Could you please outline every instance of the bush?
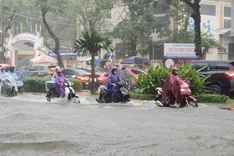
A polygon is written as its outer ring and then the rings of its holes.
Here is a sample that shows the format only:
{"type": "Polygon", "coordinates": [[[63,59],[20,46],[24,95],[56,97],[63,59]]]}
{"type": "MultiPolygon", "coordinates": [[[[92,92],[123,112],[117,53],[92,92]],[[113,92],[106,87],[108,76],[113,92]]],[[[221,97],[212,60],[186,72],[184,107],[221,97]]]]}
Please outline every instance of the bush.
{"type": "Polygon", "coordinates": [[[130,93],[131,99],[145,100],[154,100],[155,99],[155,95],[151,94],[140,94],[132,92],[130,93]]]}
{"type": "Polygon", "coordinates": [[[81,91],[82,89],[82,85],[81,81],[73,78],[69,78],[69,81],[73,82],[75,84],[72,86],[75,91],[81,91]]]}
{"type": "MultiPolygon", "coordinates": [[[[137,88],[135,91],[135,92],[140,93],[154,94],[156,93],[155,88],[158,87],[162,87],[165,80],[171,73],[172,67],[168,68],[170,69],[166,68],[162,63],[154,68],[153,67],[149,68],[148,73],[146,76],[140,75],[137,84],[137,88]]],[[[183,64],[179,69],[179,76],[183,78],[189,78],[191,82],[190,87],[191,90],[193,94],[200,94],[205,92],[205,80],[210,76],[204,77],[206,76],[200,76],[198,73],[199,70],[194,69],[191,64],[183,64]]]]}
{"type": "MultiPolygon", "coordinates": [[[[46,92],[45,89],[45,82],[51,80],[51,77],[28,77],[23,80],[24,82],[24,91],[27,92],[39,92],[41,93],[46,92]]],[[[74,83],[73,87],[75,91],[81,91],[82,89],[82,84],[79,80],[73,79],[69,79],[70,81],[74,83]]]]}
{"type": "Polygon", "coordinates": [[[220,103],[224,104],[225,103],[230,99],[229,97],[224,95],[210,94],[199,94],[201,95],[197,95],[193,96],[197,99],[198,103],[200,102],[201,103],[220,103]]]}
{"type": "Polygon", "coordinates": [[[170,74],[171,69],[172,67],[169,69],[165,68],[163,64],[161,64],[155,67],[150,67],[146,76],[140,75],[139,76],[137,83],[138,93],[139,91],[150,94],[155,94],[155,88],[158,87],[162,87],[165,80],[170,74]]]}
{"type": "MultiPolygon", "coordinates": [[[[197,95],[193,96],[197,99],[199,105],[199,103],[219,103],[223,104],[227,102],[229,99],[229,97],[224,95],[210,94],[203,94],[199,95],[197,95]]],[[[130,93],[132,99],[145,100],[153,100],[155,99],[155,95],[151,94],[141,94],[133,92],[130,93]]]]}

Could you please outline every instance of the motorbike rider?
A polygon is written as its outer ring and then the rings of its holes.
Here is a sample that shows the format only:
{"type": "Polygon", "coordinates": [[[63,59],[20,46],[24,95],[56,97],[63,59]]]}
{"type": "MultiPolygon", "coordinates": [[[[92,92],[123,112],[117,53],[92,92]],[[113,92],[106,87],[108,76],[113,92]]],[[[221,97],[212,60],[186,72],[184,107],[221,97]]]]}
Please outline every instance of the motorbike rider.
{"type": "Polygon", "coordinates": [[[168,95],[170,98],[170,102],[173,106],[177,108],[180,107],[180,101],[181,99],[179,85],[180,81],[182,81],[182,80],[178,74],[178,69],[175,65],[175,67],[173,67],[170,75],[165,81],[162,90],[163,88],[162,97],[162,102],[168,95]]]}
{"type": "Polygon", "coordinates": [[[57,92],[60,96],[62,99],[65,95],[65,88],[64,83],[68,83],[69,82],[67,78],[66,79],[62,73],[62,69],[58,69],[57,72],[58,75],[57,76],[55,79],[55,88],[57,92]]]}
{"type": "Polygon", "coordinates": [[[121,72],[120,70],[119,75],[127,84],[127,89],[130,89],[132,84],[131,85],[132,80],[131,82],[131,76],[129,72],[127,71],[125,66],[123,66],[121,72]]]}
{"type": "Polygon", "coordinates": [[[6,69],[7,69],[6,67],[2,67],[1,69],[0,78],[0,82],[1,92],[4,92],[5,96],[6,94],[8,89],[13,86],[15,89],[15,91],[19,91],[18,90],[14,77],[7,72],[6,69]],[[3,81],[7,82],[5,84],[6,89],[5,87],[5,89],[1,88],[3,87],[3,81]]]}
{"type": "Polygon", "coordinates": [[[109,76],[108,77],[107,91],[110,93],[111,93],[112,97],[112,101],[115,102],[117,101],[117,95],[118,89],[115,87],[117,83],[123,81],[123,79],[119,76],[117,72],[118,72],[118,68],[117,67],[113,67],[109,76]]]}
{"type": "Polygon", "coordinates": [[[21,77],[19,73],[16,73],[15,68],[15,66],[10,66],[9,71],[9,73],[14,79],[20,93],[23,93],[22,88],[23,90],[23,82],[21,77]]]}
{"type": "Polygon", "coordinates": [[[10,75],[7,71],[6,73],[6,68],[4,67],[1,68],[0,78],[9,76],[10,75]]]}
{"type": "Polygon", "coordinates": [[[58,67],[57,65],[55,68],[55,71],[53,75],[52,76],[52,81],[56,80],[54,79],[58,76],[57,72],[59,68],[60,69],[59,65],[58,67]]]}

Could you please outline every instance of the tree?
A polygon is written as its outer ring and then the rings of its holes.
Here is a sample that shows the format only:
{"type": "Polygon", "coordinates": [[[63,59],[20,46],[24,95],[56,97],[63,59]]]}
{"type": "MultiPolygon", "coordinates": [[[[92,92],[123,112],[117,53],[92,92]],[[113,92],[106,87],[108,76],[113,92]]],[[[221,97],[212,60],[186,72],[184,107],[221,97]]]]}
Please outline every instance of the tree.
{"type": "Polygon", "coordinates": [[[7,34],[7,32],[9,29],[10,31],[13,25],[13,23],[16,17],[16,5],[15,0],[14,2],[10,1],[11,5],[9,5],[9,1],[5,2],[2,0],[2,5],[1,10],[2,8],[1,15],[1,25],[2,35],[1,33],[2,37],[1,39],[2,41],[2,52],[1,59],[3,63],[6,63],[5,56],[4,57],[5,49],[6,48],[3,48],[4,41],[5,37],[8,37],[6,36],[10,34],[7,34]],[[12,4],[15,4],[15,6],[13,7],[9,7],[13,5],[12,4]]]}
{"type": "Polygon", "coordinates": [[[152,0],[140,0],[136,1],[128,0],[123,0],[123,1],[128,7],[129,12],[128,14],[128,18],[124,19],[123,21],[119,22],[115,29],[114,28],[113,36],[119,38],[125,43],[129,44],[131,48],[130,47],[131,53],[130,51],[129,55],[132,56],[139,54],[143,56],[151,51],[150,45],[152,44],[152,38],[151,34],[155,32],[158,33],[159,38],[160,37],[167,36],[170,34],[169,25],[170,24],[168,16],[162,18],[158,17],[154,17],[152,11],[153,7],[151,3],[154,1],[152,0]]]}
{"type": "Polygon", "coordinates": [[[186,3],[191,9],[192,7],[193,13],[191,14],[191,18],[192,17],[194,21],[195,33],[194,44],[195,42],[195,50],[196,54],[198,57],[198,59],[202,59],[201,41],[201,30],[200,25],[201,21],[200,8],[200,1],[202,0],[180,0],[186,3]]]}
{"type": "Polygon", "coordinates": [[[55,43],[55,47],[54,47],[53,51],[57,56],[58,64],[60,67],[64,67],[59,51],[60,45],[60,43],[58,38],[55,34],[51,29],[46,19],[46,16],[48,12],[62,12],[64,11],[64,7],[66,7],[67,3],[66,1],[62,0],[55,0],[57,1],[51,0],[36,0],[36,6],[40,8],[42,14],[42,18],[44,25],[46,28],[48,32],[51,36],[55,43]]]}
{"type": "Polygon", "coordinates": [[[91,93],[94,93],[95,83],[94,84],[95,72],[95,54],[102,49],[106,49],[107,50],[112,48],[110,46],[112,42],[111,41],[108,37],[106,37],[101,33],[95,30],[87,31],[87,30],[83,32],[82,32],[81,36],[78,38],[74,44],[75,52],[85,51],[89,51],[91,54],[91,63],[92,71],[91,69],[92,78],[92,82],[91,93]]]}
{"type": "Polygon", "coordinates": [[[69,0],[71,1],[69,9],[70,7],[72,11],[76,17],[78,16],[78,23],[82,28],[83,26],[83,30],[101,30],[101,27],[97,28],[102,22],[104,20],[111,17],[111,10],[113,7],[113,0],[69,0]]]}

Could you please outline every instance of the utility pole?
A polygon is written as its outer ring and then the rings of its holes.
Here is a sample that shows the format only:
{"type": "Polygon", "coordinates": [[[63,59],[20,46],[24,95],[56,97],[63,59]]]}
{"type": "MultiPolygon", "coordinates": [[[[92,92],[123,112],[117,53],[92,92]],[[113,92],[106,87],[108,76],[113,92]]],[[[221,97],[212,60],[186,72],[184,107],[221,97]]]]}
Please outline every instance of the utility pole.
{"type": "Polygon", "coordinates": [[[2,51],[2,62],[5,63],[5,59],[4,55],[5,51],[4,42],[4,29],[3,14],[3,10],[4,6],[3,8],[4,2],[4,0],[0,1],[2,2],[1,5],[1,18],[2,32],[1,37],[2,51]]]}

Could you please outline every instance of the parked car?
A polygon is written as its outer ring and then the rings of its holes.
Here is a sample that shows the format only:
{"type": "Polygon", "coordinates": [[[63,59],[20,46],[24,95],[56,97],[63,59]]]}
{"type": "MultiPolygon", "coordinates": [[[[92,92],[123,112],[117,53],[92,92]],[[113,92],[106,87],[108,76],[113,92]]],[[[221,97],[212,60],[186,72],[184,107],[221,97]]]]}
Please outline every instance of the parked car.
{"type": "Polygon", "coordinates": [[[39,77],[52,76],[55,71],[55,69],[56,65],[51,65],[37,64],[39,65],[34,65],[30,66],[28,70],[30,71],[31,75],[31,76],[35,77],[39,77]]]}
{"type": "MultiPolygon", "coordinates": [[[[68,78],[72,77],[77,79],[80,80],[81,80],[83,88],[86,89],[91,89],[88,87],[91,87],[92,78],[91,71],[90,69],[82,68],[77,68],[70,67],[66,68],[62,68],[64,76],[68,78]]],[[[101,83],[101,77],[100,73],[96,72],[95,75],[95,80],[94,78],[96,88],[94,89],[97,90],[101,83]]]]}
{"type": "Polygon", "coordinates": [[[216,94],[221,94],[226,95],[230,97],[234,97],[233,95],[234,91],[234,60],[194,60],[192,63],[192,64],[195,69],[199,69],[204,68],[203,70],[199,72],[199,74],[207,76],[210,75],[209,79],[207,79],[207,87],[209,87],[210,92],[216,94]]]}
{"type": "Polygon", "coordinates": [[[5,67],[9,67],[11,65],[7,64],[0,64],[0,68],[5,67]]]}

